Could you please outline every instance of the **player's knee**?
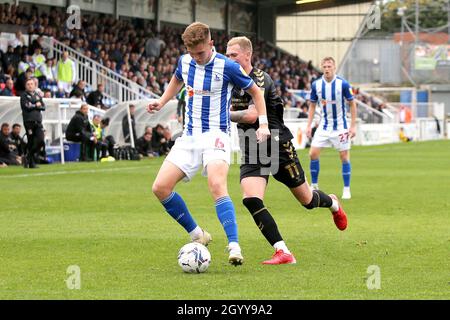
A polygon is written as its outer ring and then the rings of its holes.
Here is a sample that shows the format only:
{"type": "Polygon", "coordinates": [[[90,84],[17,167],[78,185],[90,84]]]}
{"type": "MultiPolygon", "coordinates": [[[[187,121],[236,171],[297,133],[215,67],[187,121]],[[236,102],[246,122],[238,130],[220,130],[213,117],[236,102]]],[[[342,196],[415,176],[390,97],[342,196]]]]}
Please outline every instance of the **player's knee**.
{"type": "Polygon", "coordinates": [[[208,182],[208,186],[211,193],[214,197],[219,197],[227,193],[227,190],[226,183],[220,179],[210,179],[208,182]]]}
{"type": "Polygon", "coordinates": [[[168,187],[161,183],[157,181],[155,181],[152,186],[152,191],[159,200],[162,200],[167,198],[170,194],[172,190],[168,187]]]}
{"type": "Polygon", "coordinates": [[[313,160],[317,160],[319,158],[319,154],[318,153],[314,151],[310,151],[309,154],[310,159],[313,160]]]}
{"type": "Polygon", "coordinates": [[[253,213],[264,208],[264,204],[262,200],[256,197],[250,197],[248,198],[244,198],[243,201],[243,205],[247,208],[250,213],[253,213]]]}

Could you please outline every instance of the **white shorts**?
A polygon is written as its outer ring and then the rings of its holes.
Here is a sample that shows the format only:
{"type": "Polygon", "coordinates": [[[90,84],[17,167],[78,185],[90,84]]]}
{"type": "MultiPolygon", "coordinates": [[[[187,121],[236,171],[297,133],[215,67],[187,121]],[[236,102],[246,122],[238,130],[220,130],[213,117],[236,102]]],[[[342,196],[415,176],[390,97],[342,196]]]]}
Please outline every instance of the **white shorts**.
{"type": "Polygon", "coordinates": [[[348,130],[335,131],[331,132],[318,129],[315,133],[310,147],[324,148],[322,147],[333,147],[339,151],[343,151],[350,150],[351,146],[351,143],[348,130]]]}
{"type": "Polygon", "coordinates": [[[63,91],[67,93],[70,93],[72,89],[72,84],[67,82],[58,81],[58,89],[61,91],[63,91]]]}
{"type": "Polygon", "coordinates": [[[207,176],[206,168],[209,162],[215,160],[224,160],[229,166],[231,157],[231,139],[229,135],[221,131],[213,131],[191,136],[183,135],[176,140],[174,145],[165,160],[172,163],[185,173],[186,177],[182,180],[189,181],[194,177],[201,165],[203,166],[202,175],[207,176]]]}

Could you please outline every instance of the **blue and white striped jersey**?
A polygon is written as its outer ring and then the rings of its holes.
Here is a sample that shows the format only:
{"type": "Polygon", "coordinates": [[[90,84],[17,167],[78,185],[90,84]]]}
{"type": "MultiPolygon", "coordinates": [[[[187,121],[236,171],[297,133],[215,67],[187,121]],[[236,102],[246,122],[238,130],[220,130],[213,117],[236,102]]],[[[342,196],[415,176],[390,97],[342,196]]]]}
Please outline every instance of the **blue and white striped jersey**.
{"type": "Polygon", "coordinates": [[[247,90],[253,85],[253,81],[237,63],[214,51],[210,61],[204,65],[198,65],[188,53],[180,57],[175,73],[175,77],[180,81],[184,81],[187,93],[186,98],[185,124],[184,134],[191,135],[205,132],[213,130],[220,130],[227,133],[230,133],[230,106],[232,90],[234,86],[247,90]]]}
{"type": "Polygon", "coordinates": [[[326,131],[339,131],[348,129],[349,125],[346,113],[345,103],[344,99],[350,101],[354,99],[352,89],[349,83],[343,78],[336,76],[331,82],[327,82],[322,75],[322,77],[313,82],[312,87],[310,101],[317,103],[321,106],[322,116],[319,128],[326,131]]]}

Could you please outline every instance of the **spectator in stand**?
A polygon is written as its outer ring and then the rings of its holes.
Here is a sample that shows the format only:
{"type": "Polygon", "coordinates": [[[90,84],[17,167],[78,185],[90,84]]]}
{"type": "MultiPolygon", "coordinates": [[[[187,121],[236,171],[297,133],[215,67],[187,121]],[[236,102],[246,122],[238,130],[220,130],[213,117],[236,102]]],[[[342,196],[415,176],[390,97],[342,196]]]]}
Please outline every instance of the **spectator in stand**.
{"type": "Polygon", "coordinates": [[[147,57],[154,57],[158,58],[160,55],[161,48],[163,48],[167,45],[164,41],[159,38],[160,33],[156,33],[149,38],[145,44],[145,53],[147,57]]]}
{"type": "Polygon", "coordinates": [[[306,101],[301,105],[301,109],[300,113],[299,113],[297,118],[302,118],[307,119],[308,117],[308,106],[306,101]]]}
{"type": "Polygon", "coordinates": [[[87,104],[82,104],[79,111],[78,109],[75,114],[70,121],[68,126],[66,130],[66,138],[68,141],[77,142],[81,143],[80,161],[92,161],[93,159],[96,143],[97,145],[97,140],[92,130],[88,117],[88,113],[89,109],[87,104]]]}
{"type": "Polygon", "coordinates": [[[105,118],[101,120],[100,125],[100,126],[102,130],[102,145],[106,145],[106,149],[108,152],[108,156],[114,156],[114,147],[116,143],[114,137],[111,135],[106,135],[106,129],[109,125],[110,121],[109,118],[105,118]]]}
{"type": "Polygon", "coordinates": [[[69,97],[72,98],[72,97],[80,99],[83,101],[86,101],[86,97],[85,92],[86,82],[83,80],[79,80],[70,93],[69,97]]]}
{"type": "Polygon", "coordinates": [[[20,30],[19,30],[15,32],[15,38],[9,42],[9,44],[12,48],[21,47],[25,44],[25,39],[20,30]]]}
{"type": "Polygon", "coordinates": [[[399,122],[402,123],[410,123],[412,119],[412,113],[409,107],[407,107],[403,105],[400,106],[399,117],[399,122]]]}
{"type": "Polygon", "coordinates": [[[39,79],[39,83],[46,79],[43,73],[43,70],[45,70],[46,63],[46,59],[44,55],[42,53],[42,49],[40,46],[36,46],[34,50],[34,53],[32,57],[32,62],[34,66],[35,71],[34,76],[39,79]]]}
{"type": "Polygon", "coordinates": [[[6,53],[4,53],[2,58],[3,62],[3,66],[5,70],[8,70],[9,65],[10,66],[14,66],[17,59],[16,55],[12,46],[8,46],[7,49],[6,53]]]}
{"type": "Polygon", "coordinates": [[[27,147],[25,142],[21,136],[21,125],[17,123],[14,123],[12,127],[12,132],[11,130],[10,137],[11,139],[14,143],[17,149],[18,155],[20,156],[24,156],[27,147]]]}
{"type": "Polygon", "coordinates": [[[92,121],[91,126],[93,135],[94,135],[97,141],[95,148],[95,151],[97,155],[97,160],[99,160],[102,158],[107,156],[107,144],[103,144],[103,137],[104,131],[101,125],[101,120],[102,120],[100,115],[94,115],[92,121]]]}
{"type": "Polygon", "coordinates": [[[52,98],[52,92],[48,89],[44,89],[43,94],[45,95],[42,97],[47,98],[52,98]]]}
{"type": "Polygon", "coordinates": [[[136,140],[136,148],[141,158],[152,158],[158,155],[154,152],[152,148],[152,142],[151,144],[152,136],[152,132],[150,131],[146,131],[143,136],[136,140]]]}
{"type": "Polygon", "coordinates": [[[32,58],[28,53],[24,53],[22,56],[22,60],[19,62],[18,69],[18,75],[19,75],[26,71],[32,64],[32,58]]]}
{"type": "Polygon", "coordinates": [[[108,109],[103,103],[103,98],[104,85],[102,84],[98,84],[97,90],[94,91],[90,93],[87,97],[86,101],[88,104],[104,110],[107,109],[108,109]]]}
{"type": "Polygon", "coordinates": [[[0,138],[0,163],[8,165],[21,165],[21,157],[19,156],[17,148],[13,141],[10,137],[10,129],[9,124],[3,123],[1,127],[0,138]]]}
{"type": "Polygon", "coordinates": [[[53,86],[57,87],[57,80],[56,82],[57,77],[57,73],[56,68],[54,65],[54,59],[47,59],[45,65],[41,66],[43,88],[44,87],[49,88],[53,86]]]}
{"type": "MultiPolygon", "coordinates": [[[[122,130],[124,138],[125,143],[129,143],[131,142],[130,133],[130,128],[128,119],[128,115],[126,112],[122,119],[122,130]]],[[[129,106],[130,117],[131,119],[131,125],[134,142],[136,143],[137,138],[135,126],[135,115],[134,117],[135,111],[135,105],[131,104],[129,106]]]]}
{"type": "Polygon", "coordinates": [[[69,94],[72,88],[72,84],[75,83],[76,75],[76,66],[75,62],[70,59],[67,51],[63,51],[62,58],[58,61],[57,68],[57,72],[58,88],[67,94],[69,94]]]}
{"type": "Polygon", "coordinates": [[[152,149],[160,155],[166,155],[170,149],[168,145],[168,141],[166,137],[168,137],[167,131],[166,130],[163,125],[159,124],[157,126],[153,128],[152,139],[152,149]]]}
{"type": "Polygon", "coordinates": [[[31,78],[34,73],[34,69],[33,67],[29,67],[26,71],[18,76],[16,82],[14,86],[16,90],[16,93],[19,97],[25,90],[25,84],[27,80],[31,78]]]}
{"type": "Polygon", "coordinates": [[[5,88],[1,91],[0,95],[3,96],[14,96],[14,84],[12,80],[13,79],[7,79],[5,83],[5,88]]]}

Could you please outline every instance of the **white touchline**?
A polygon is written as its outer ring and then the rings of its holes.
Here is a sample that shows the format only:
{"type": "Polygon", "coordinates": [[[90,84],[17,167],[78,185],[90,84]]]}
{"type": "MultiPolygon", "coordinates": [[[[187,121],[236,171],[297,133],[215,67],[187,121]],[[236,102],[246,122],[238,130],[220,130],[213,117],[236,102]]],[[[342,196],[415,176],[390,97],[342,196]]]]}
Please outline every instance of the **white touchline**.
{"type": "Polygon", "coordinates": [[[115,168],[93,169],[80,170],[66,171],[61,171],[47,172],[31,174],[24,174],[10,175],[0,176],[0,179],[15,178],[23,178],[41,176],[62,175],[70,174],[87,173],[107,172],[110,171],[132,170],[137,169],[144,169],[147,167],[143,166],[138,166],[140,167],[131,167],[115,168]]]}

